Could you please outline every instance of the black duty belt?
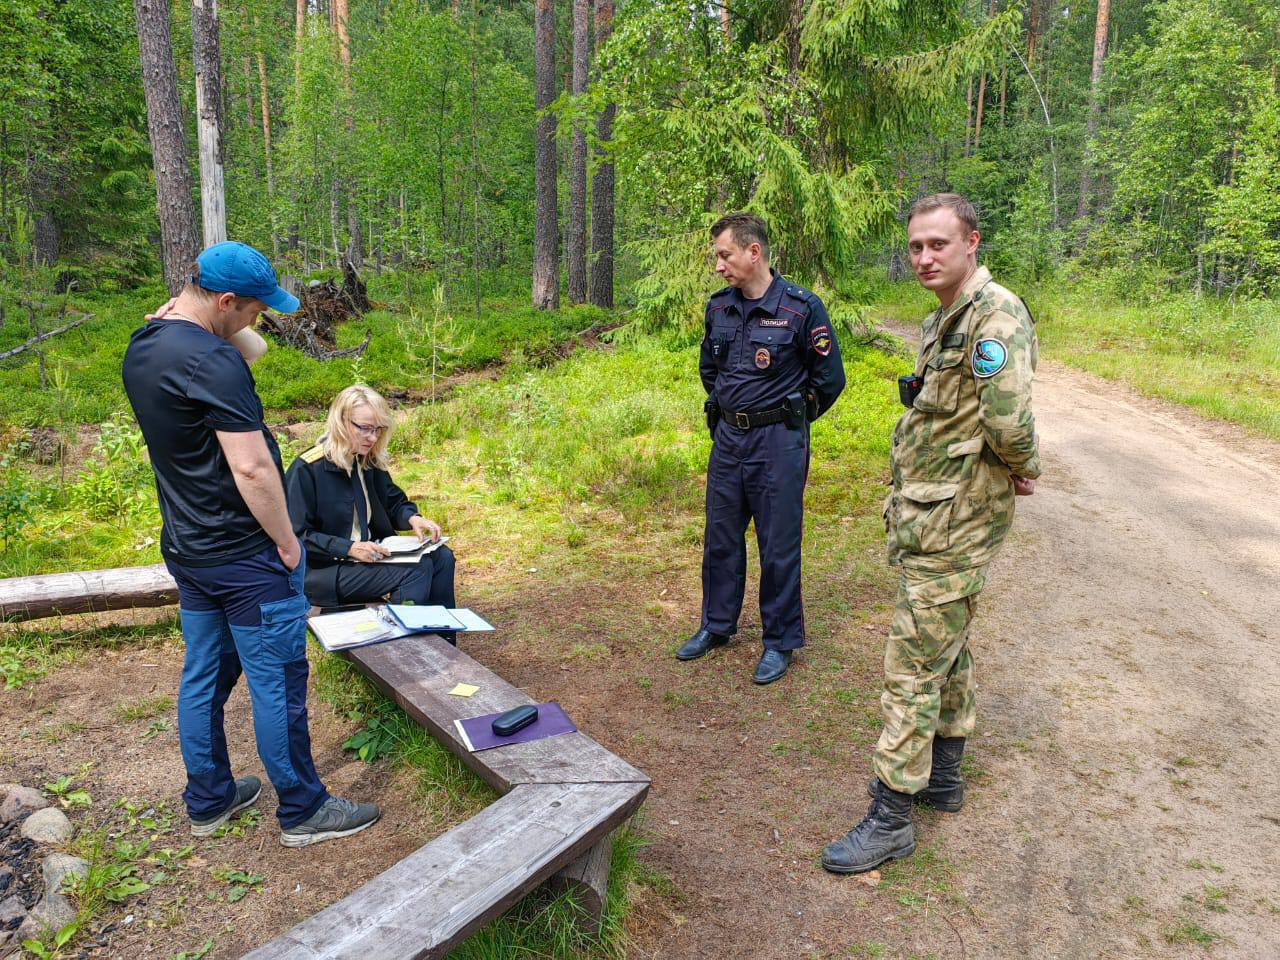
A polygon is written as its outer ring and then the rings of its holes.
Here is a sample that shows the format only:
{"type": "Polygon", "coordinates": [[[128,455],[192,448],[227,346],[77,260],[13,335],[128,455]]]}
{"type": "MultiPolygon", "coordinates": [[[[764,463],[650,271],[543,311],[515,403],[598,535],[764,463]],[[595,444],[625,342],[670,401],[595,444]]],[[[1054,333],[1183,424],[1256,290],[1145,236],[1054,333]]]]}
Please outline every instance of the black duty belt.
{"type": "Polygon", "coordinates": [[[754,412],[744,412],[722,411],[722,418],[730,424],[744,430],[760,426],[784,422],[787,414],[787,409],[784,405],[770,410],[754,412]]]}

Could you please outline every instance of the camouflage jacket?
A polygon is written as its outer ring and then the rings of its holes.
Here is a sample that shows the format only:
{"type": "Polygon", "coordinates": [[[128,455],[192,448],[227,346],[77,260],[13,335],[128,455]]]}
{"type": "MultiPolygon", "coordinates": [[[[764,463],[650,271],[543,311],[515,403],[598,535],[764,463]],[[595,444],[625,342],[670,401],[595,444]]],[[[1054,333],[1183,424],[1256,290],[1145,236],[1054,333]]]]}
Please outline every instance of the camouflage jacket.
{"type": "Polygon", "coordinates": [[[930,603],[941,603],[980,591],[982,571],[1002,544],[1015,514],[1012,474],[1035,479],[1041,471],[1031,400],[1038,347],[1033,319],[1020,298],[992,281],[989,271],[981,266],[967,282],[948,311],[937,310],[925,320],[915,372],[925,378],[921,392],[895,425],[892,441],[892,491],[884,506],[890,564],[901,564],[911,592],[930,603]]]}

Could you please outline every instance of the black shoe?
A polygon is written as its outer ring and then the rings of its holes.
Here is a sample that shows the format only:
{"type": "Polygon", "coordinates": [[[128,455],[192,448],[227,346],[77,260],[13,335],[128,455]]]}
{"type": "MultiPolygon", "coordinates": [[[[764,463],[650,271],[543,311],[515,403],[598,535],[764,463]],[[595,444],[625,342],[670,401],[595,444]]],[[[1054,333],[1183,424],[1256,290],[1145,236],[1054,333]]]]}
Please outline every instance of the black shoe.
{"type": "Polygon", "coordinates": [[[760,685],[769,684],[779,679],[786,673],[792,658],[792,651],[765,650],[761,657],[753,675],[753,682],[760,685]]]}
{"type": "Polygon", "coordinates": [[[731,636],[713,633],[704,628],[700,628],[695,634],[678,649],[675,655],[678,660],[689,661],[703,657],[712,649],[723,646],[729,642],[731,636]]]}
{"type": "MultiPolygon", "coordinates": [[[[965,785],[960,773],[960,765],[966,742],[964,737],[943,738],[935,736],[932,743],[932,764],[930,778],[927,787],[912,796],[914,802],[928,805],[942,812],[952,813],[960,811],[964,801],[965,785]]],[[[873,776],[868,786],[868,794],[874,798],[878,779],[873,776]]]]}
{"type": "Polygon", "coordinates": [[[912,799],[910,795],[893,791],[876,780],[873,800],[864,819],[842,838],[827,845],[821,854],[821,863],[826,870],[836,873],[861,873],[874,869],[888,860],[905,858],[913,853],[915,848],[914,832],[910,817],[912,799]]]}
{"type": "Polygon", "coordinates": [[[232,815],[255,802],[261,791],[261,782],[258,777],[248,776],[235,781],[236,793],[230,805],[220,814],[207,820],[199,821],[192,819],[191,824],[192,835],[198,837],[209,837],[220,827],[229,821],[232,815]]]}

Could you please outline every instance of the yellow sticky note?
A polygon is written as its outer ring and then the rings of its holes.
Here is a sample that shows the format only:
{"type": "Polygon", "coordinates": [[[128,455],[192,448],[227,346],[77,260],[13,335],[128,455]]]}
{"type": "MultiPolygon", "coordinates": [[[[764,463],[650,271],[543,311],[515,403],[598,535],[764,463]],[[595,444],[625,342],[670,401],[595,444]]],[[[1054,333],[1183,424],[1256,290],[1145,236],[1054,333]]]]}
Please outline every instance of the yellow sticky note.
{"type": "Polygon", "coordinates": [[[458,683],[453,689],[449,691],[449,695],[464,697],[470,697],[480,690],[478,686],[465,683],[458,683]]]}
{"type": "Polygon", "coordinates": [[[362,622],[354,627],[355,631],[359,633],[368,632],[380,629],[381,625],[376,621],[362,622]]]}

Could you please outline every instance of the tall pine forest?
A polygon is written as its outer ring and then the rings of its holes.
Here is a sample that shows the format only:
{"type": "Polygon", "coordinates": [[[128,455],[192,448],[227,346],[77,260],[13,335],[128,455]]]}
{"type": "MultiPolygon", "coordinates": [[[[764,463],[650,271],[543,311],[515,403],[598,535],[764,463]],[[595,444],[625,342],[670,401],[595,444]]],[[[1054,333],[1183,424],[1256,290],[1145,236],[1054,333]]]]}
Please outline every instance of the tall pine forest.
{"type": "Polygon", "coordinates": [[[350,261],[366,274],[427,273],[459,302],[519,290],[539,309],[584,302],[634,309],[634,321],[650,328],[697,329],[700,300],[715,286],[705,258],[706,226],[725,211],[750,208],[771,222],[777,267],[835,299],[866,303],[875,285],[907,276],[901,215],[913,197],[942,189],[969,194],[982,212],[986,262],[1009,283],[1091,284],[1130,300],[1185,292],[1220,297],[1268,298],[1280,282],[1280,12],[1264,0],[1024,0],[941,0],[933,4],[858,0],[532,0],[5,0],[0,26],[0,248],[8,315],[19,314],[23,270],[44,269],[77,290],[123,289],[164,276],[172,286],[195,251],[218,233],[202,222],[212,182],[202,160],[201,124],[207,124],[224,194],[225,235],[264,249],[283,273],[306,278],[350,261]]]}

